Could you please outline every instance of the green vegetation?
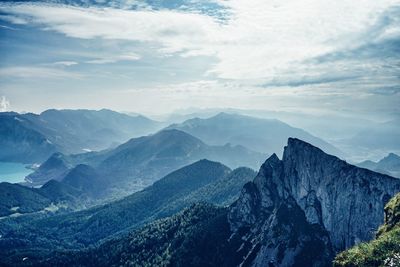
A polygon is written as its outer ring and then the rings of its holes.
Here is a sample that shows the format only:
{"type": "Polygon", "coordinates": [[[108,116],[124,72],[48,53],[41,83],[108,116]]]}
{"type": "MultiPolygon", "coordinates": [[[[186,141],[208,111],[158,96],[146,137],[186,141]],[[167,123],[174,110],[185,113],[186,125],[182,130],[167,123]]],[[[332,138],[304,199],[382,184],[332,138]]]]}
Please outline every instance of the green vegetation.
{"type": "Polygon", "coordinates": [[[107,242],[95,249],[80,255],[78,253],[78,258],[82,257],[78,262],[85,265],[96,266],[189,266],[217,266],[214,264],[223,262],[223,253],[219,254],[214,250],[216,244],[229,237],[229,226],[226,219],[226,209],[216,207],[206,204],[196,204],[180,213],[169,218],[153,222],[139,230],[131,233],[125,237],[107,242]],[[94,258],[96,262],[92,262],[94,258]]]}
{"type": "Polygon", "coordinates": [[[352,248],[337,255],[333,266],[340,267],[347,267],[366,266],[364,267],[387,266],[394,267],[400,266],[400,192],[388,202],[385,207],[385,222],[379,229],[376,236],[376,239],[366,243],[362,243],[352,248]]]}
{"type": "Polygon", "coordinates": [[[26,220],[22,218],[0,222],[0,232],[3,236],[0,240],[0,266],[3,260],[17,260],[27,257],[41,259],[48,257],[53,251],[62,251],[74,249],[78,250],[90,247],[109,239],[123,235],[157,219],[168,217],[198,202],[206,201],[220,205],[228,205],[237,199],[244,183],[248,182],[255,176],[255,172],[248,168],[239,168],[232,171],[222,164],[205,160],[201,160],[171,173],[144,190],[133,194],[121,200],[77,212],[59,215],[46,218],[26,220]]]}
{"type": "Polygon", "coordinates": [[[33,189],[16,184],[12,184],[4,182],[0,184],[0,217],[7,216],[14,214],[18,214],[34,212],[42,210],[51,204],[51,201],[43,195],[41,194],[39,190],[33,189]]]}
{"type": "Polygon", "coordinates": [[[107,241],[99,245],[80,250],[66,250],[55,247],[51,250],[20,250],[10,254],[7,258],[4,258],[2,264],[13,265],[32,266],[160,266],[236,266],[242,260],[243,254],[236,251],[243,241],[239,239],[230,240],[230,230],[227,218],[227,208],[220,208],[204,203],[198,203],[171,217],[154,221],[139,229],[107,241]]]}
{"type": "MultiPolygon", "coordinates": [[[[46,210],[50,206],[56,206],[63,207],[64,211],[70,211],[76,209],[85,207],[93,202],[94,196],[98,188],[95,180],[97,177],[88,165],[78,165],[76,168],[72,169],[70,173],[65,177],[65,181],[61,182],[54,180],[50,180],[40,188],[32,188],[25,186],[4,182],[0,184],[0,218],[10,216],[14,217],[23,214],[42,212],[46,210]]],[[[0,228],[1,231],[1,223],[0,228]]]]}

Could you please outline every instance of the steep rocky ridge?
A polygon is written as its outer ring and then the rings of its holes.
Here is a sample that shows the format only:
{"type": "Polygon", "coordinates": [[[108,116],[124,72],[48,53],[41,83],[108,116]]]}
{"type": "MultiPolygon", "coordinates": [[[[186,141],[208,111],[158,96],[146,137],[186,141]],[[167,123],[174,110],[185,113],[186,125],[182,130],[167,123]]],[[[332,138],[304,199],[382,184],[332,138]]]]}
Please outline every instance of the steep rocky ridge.
{"type": "Polygon", "coordinates": [[[341,251],[361,241],[369,240],[373,237],[373,233],[383,221],[383,206],[395,193],[400,191],[400,180],[392,177],[353,166],[333,156],[326,154],[321,150],[309,144],[297,139],[289,138],[288,144],[285,148],[282,161],[274,154],[263,164],[256,178],[244,186],[240,197],[237,202],[233,204],[228,215],[233,235],[238,235],[251,244],[243,247],[248,248],[247,257],[252,259],[252,264],[256,266],[263,266],[266,262],[283,266],[292,266],[297,264],[301,254],[306,250],[312,249],[313,243],[308,240],[315,240],[321,244],[314,252],[322,256],[312,260],[312,266],[327,265],[333,256],[332,251],[341,251]],[[296,217],[292,224],[288,223],[296,217]],[[294,240],[288,243],[287,239],[294,240]],[[285,215],[281,210],[286,210],[285,215]],[[278,230],[283,227],[284,231],[278,230]]]}

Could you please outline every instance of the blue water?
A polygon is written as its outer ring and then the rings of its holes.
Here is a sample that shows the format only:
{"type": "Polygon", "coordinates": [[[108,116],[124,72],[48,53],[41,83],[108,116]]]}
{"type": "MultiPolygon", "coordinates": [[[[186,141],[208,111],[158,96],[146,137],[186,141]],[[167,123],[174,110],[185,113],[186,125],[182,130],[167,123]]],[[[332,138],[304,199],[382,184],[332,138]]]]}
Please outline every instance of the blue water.
{"type": "Polygon", "coordinates": [[[26,165],[21,163],[1,162],[0,163],[0,182],[5,182],[16,183],[23,182],[25,177],[26,176],[33,172],[32,170],[26,168],[26,165]]]}

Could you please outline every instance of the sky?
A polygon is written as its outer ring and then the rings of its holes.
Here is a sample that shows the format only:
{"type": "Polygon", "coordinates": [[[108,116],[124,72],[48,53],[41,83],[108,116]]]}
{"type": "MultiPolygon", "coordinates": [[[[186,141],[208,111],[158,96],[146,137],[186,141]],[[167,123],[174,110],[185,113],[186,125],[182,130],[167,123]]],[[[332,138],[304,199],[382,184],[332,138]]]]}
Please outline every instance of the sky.
{"type": "Polygon", "coordinates": [[[260,109],[318,114],[335,114],[373,118],[383,121],[400,117],[400,0],[339,0],[335,1],[315,0],[251,0],[149,0],[145,1],[135,0],[109,1],[99,0],[55,0],[51,1],[0,1],[0,110],[30,111],[37,112],[50,108],[105,108],[149,114],[160,114],[190,108],[225,108],[260,109]]]}

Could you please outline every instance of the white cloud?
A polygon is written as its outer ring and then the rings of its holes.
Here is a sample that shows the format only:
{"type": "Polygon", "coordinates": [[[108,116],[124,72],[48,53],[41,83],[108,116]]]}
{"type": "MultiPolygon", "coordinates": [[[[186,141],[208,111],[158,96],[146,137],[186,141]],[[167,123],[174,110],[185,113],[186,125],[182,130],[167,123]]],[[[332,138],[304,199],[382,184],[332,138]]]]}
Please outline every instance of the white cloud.
{"type": "MultiPolygon", "coordinates": [[[[310,59],[343,50],[356,49],[376,40],[397,36],[400,28],[398,20],[394,20],[382,29],[383,33],[373,36],[369,34],[385,11],[399,3],[399,0],[361,0],[357,1],[343,0],[336,1],[318,0],[300,0],[273,1],[257,0],[252,1],[242,0],[216,1],[226,7],[231,15],[228,20],[222,22],[204,14],[175,10],[129,10],[109,8],[81,7],[58,5],[25,3],[0,5],[0,10],[6,14],[3,18],[13,23],[23,22],[38,26],[45,30],[53,30],[74,38],[136,41],[160,45],[156,50],[162,54],[179,53],[184,57],[206,55],[216,56],[217,62],[209,70],[207,74],[227,79],[234,79],[259,83],[272,83],[299,78],[313,79],[327,72],[349,72],[342,69],[346,62],[338,65],[306,62],[310,59]]],[[[88,61],[99,64],[110,63],[122,60],[131,60],[115,57],[106,57],[88,61]]],[[[134,55],[133,60],[137,60],[134,55]]]]}
{"type": "Polygon", "coordinates": [[[57,61],[59,62],[54,62],[53,65],[58,66],[63,66],[67,67],[79,64],[78,62],[72,61],[57,61]]]}
{"type": "Polygon", "coordinates": [[[0,25],[0,27],[4,29],[11,30],[15,31],[19,29],[16,28],[3,25],[0,25]]]}
{"type": "Polygon", "coordinates": [[[183,13],[175,11],[132,11],[108,8],[83,8],[60,5],[48,5],[28,3],[29,4],[0,4],[0,10],[6,13],[13,14],[3,18],[12,22],[13,19],[24,19],[29,21],[33,24],[42,25],[44,29],[58,31],[70,37],[87,39],[96,38],[123,40],[157,42],[161,43],[167,50],[180,51],[194,46],[199,47],[201,42],[207,41],[206,39],[218,24],[210,17],[198,14],[187,13],[183,13]]]}
{"type": "Polygon", "coordinates": [[[140,59],[140,56],[136,54],[130,53],[132,54],[126,54],[110,56],[101,58],[97,58],[95,59],[86,61],[86,63],[93,64],[104,64],[113,63],[121,61],[135,61],[140,59]]]}
{"type": "Polygon", "coordinates": [[[82,75],[75,73],[69,72],[62,70],[53,68],[43,67],[21,66],[17,67],[8,67],[0,68],[0,77],[5,78],[13,77],[14,78],[42,79],[43,78],[49,79],[72,78],[81,78],[82,75]]]}
{"type": "Polygon", "coordinates": [[[274,88],[260,88],[259,86],[247,85],[234,81],[214,81],[204,80],[194,82],[180,83],[124,90],[112,93],[108,98],[118,99],[118,106],[127,110],[133,106],[137,112],[161,114],[167,112],[171,112],[177,108],[183,109],[188,108],[231,108],[285,111],[307,113],[317,115],[327,114],[363,116],[380,116],[385,109],[389,107],[393,111],[399,111],[396,104],[399,100],[400,94],[389,97],[368,93],[368,89],[363,93],[359,91],[363,81],[356,81],[357,85],[348,87],[347,81],[339,81],[334,86],[326,84],[303,85],[295,87],[289,86],[282,86],[278,89],[274,88]]]}
{"type": "Polygon", "coordinates": [[[9,101],[5,96],[1,96],[0,99],[0,112],[4,112],[9,110],[10,106],[10,102],[9,101]]]}
{"type": "Polygon", "coordinates": [[[267,80],[288,74],[293,76],[307,72],[306,68],[310,64],[302,64],[305,60],[329,53],[363,45],[366,41],[365,34],[383,11],[387,9],[395,1],[323,1],[319,0],[255,1],[233,0],[235,1],[223,1],[234,10],[235,17],[224,30],[227,39],[232,38],[230,45],[225,46],[218,50],[218,57],[220,61],[211,71],[224,78],[242,77],[246,79],[254,79],[263,78],[267,80]]]}
{"type": "Polygon", "coordinates": [[[8,21],[14,24],[18,24],[23,25],[21,24],[26,24],[29,22],[24,19],[20,17],[9,15],[0,15],[0,20],[8,21]]]}

